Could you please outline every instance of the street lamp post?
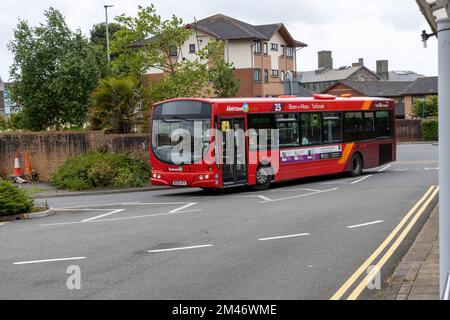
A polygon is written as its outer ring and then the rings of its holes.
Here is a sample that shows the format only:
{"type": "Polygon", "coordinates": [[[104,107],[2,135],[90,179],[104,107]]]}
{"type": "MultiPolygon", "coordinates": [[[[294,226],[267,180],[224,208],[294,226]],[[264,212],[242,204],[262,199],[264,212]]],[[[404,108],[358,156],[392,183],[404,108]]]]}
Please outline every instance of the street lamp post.
{"type": "Polygon", "coordinates": [[[113,5],[104,5],[105,10],[106,26],[106,40],[107,54],[107,58],[108,64],[110,61],[110,56],[109,39],[109,30],[108,13],[108,8],[113,7],[113,5]]]}
{"type": "Polygon", "coordinates": [[[450,0],[416,0],[419,7],[425,17],[433,32],[431,35],[423,31],[422,36],[425,47],[427,39],[432,35],[436,35],[438,39],[438,74],[438,86],[439,100],[438,104],[439,122],[439,182],[440,186],[439,209],[440,266],[440,295],[442,299],[449,300],[450,250],[450,201],[449,197],[450,191],[450,142],[447,138],[450,134],[450,92],[448,89],[450,86],[450,0]]]}

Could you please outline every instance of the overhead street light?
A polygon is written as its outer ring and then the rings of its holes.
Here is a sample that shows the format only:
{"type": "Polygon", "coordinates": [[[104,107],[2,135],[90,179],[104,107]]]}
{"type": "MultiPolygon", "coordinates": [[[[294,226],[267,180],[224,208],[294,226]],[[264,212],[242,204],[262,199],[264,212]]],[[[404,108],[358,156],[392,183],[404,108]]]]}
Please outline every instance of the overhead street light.
{"type": "Polygon", "coordinates": [[[450,273],[450,201],[449,197],[450,193],[450,142],[448,138],[450,135],[450,30],[450,0],[416,0],[433,33],[427,34],[425,30],[422,34],[422,40],[426,42],[430,36],[435,35],[438,39],[438,61],[439,65],[438,70],[439,115],[439,174],[440,192],[439,217],[440,257],[440,292],[442,299],[449,299],[450,273]]]}
{"type": "Polygon", "coordinates": [[[108,8],[115,7],[112,5],[104,5],[105,10],[106,26],[106,38],[107,54],[107,58],[108,64],[110,61],[110,56],[109,39],[109,30],[108,13],[108,8]]]}

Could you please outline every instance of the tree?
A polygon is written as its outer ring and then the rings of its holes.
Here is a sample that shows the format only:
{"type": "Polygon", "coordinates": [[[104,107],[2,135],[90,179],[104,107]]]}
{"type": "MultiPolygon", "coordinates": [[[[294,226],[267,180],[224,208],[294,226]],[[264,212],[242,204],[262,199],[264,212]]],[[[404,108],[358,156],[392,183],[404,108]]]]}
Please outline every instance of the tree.
{"type": "Polygon", "coordinates": [[[10,72],[15,85],[11,86],[11,99],[20,104],[23,108],[21,112],[21,123],[25,129],[36,131],[51,128],[59,129],[65,126],[74,126],[78,127],[84,124],[89,103],[89,95],[97,84],[100,73],[97,52],[79,30],[72,32],[68,27],[62,15],[58,10],[51,8],[45,12],[46,19],[45,23],[33,28],[25,20],[20,20],[14,32],[14,39],[8,45],[9,50],[13,53],[14,59],[10,72]]]}
{"type": "Polygon", "coordinates": [[[112,61],[112,66],[115,70],[116,74],[120,76],[132,76],[139,80],[141,75],[151,68],[156,68],[169,73],[174,73],[179,67],[178,57],[171,57],[171,49],[180,47],[188,39],[192,31],[184,27],[182,20],[174,15],[170,20],[164,20],[157,14],[153,5],[146,7],[138,6],[138,12],[137,17],[129,17],[124,14],[115,18],[122,28],[116,32],[111,43],[111,53],[117,56],[112,61]],[[138,45],[132,45],[137,43],[141,43],[138,45]]]}
{"type": "MultiPolygon", "coordinates": [[[[438,115],[438,96],[427,96],[425,100],[425,117],[437,117],[438,115]]],[[[423,117],[424,112],[423,107],[423,98],[419,98],[414,100],[413,110],[412,110],[414,115],[419,117],[423,117]]]]}
{"type": "Polygon", "coordinates": [[[142,117],[142,110],[145,104],[146,98],[145,91],[137,83],[135,79],[129,78],[114,78],[102,79],[97,87],[91,96],[92,106],[89,113],[89,118],[92,128],[96,130],[102,129],[110,133],[131,133],[142,117]]]}
{"type": "Polygon", "coordinates": [[[209,42],[207,46],[200,51],[199,55],[205,60],[209,61],[209,80],[213,83],[214,93],[217,97],[225,98],[230,97],[235,97],[240,87],[240,80],[235,78],[233,74],[233,64],[229,63],[224,60],[224,42],[221,40],[215,40],[209,42]]]}
{"type": "MultiPolygon", "coordinates": [[[[94,25],[90,31],[90,42],[94,44],[101,45],[106,51],[106,23],[99,23],[94,25]]],[[[121,29],[121,25],[117,23],[108,23],[108,31],[110,40],[114,37],[115,33],[121,29]]]]}

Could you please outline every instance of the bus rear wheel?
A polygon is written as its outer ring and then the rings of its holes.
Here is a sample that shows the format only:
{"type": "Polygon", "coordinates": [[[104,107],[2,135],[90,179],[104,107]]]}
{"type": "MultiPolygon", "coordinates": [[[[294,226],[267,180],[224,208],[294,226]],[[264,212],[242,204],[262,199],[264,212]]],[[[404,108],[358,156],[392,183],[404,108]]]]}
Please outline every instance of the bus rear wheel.
{"type": "Polygon", "coordinates": [[[260,166],[256,172],[256,185],[252,186],[252,189],[256,191],[260,191],[268,189],[270,187],[272,180],[272,171],[270,167],[264,166],[260,166]]]}
{"type": "Polygon", "coordinates": [[[362,174],[363,168],[363,161],[361,155],[357,153],[352,157],[351,164],[351,171],[349,172],[350,176],[355,177],[359,176],[362,174]]]}

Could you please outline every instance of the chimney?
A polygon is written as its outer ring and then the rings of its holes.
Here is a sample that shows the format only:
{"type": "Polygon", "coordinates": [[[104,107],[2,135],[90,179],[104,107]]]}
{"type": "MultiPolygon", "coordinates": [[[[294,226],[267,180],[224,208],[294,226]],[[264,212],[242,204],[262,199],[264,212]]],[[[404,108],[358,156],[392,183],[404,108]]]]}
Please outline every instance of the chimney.
{"type": "Polygon", "coordinates": [[[323,68],[328,69],[333,69],[333,62],[332,55],[332,51],[322,51],[318,52],[318,68],[321,69],[323,68]]]}
{"type": "Polygon", "coordinates": [[[358,61],[359,62],[353,63],[352,62],[352,67],[357,67],[364,66],[364,60],[363,58],[359,58],[358,61]]]}
{"type": "Polygon", "coordinates": [[[376,63],[377,67],[376,71],[377,75],[381,77],[382,80],[389,80],[389,71],[388,60],[378,60],[376,63]]]}

